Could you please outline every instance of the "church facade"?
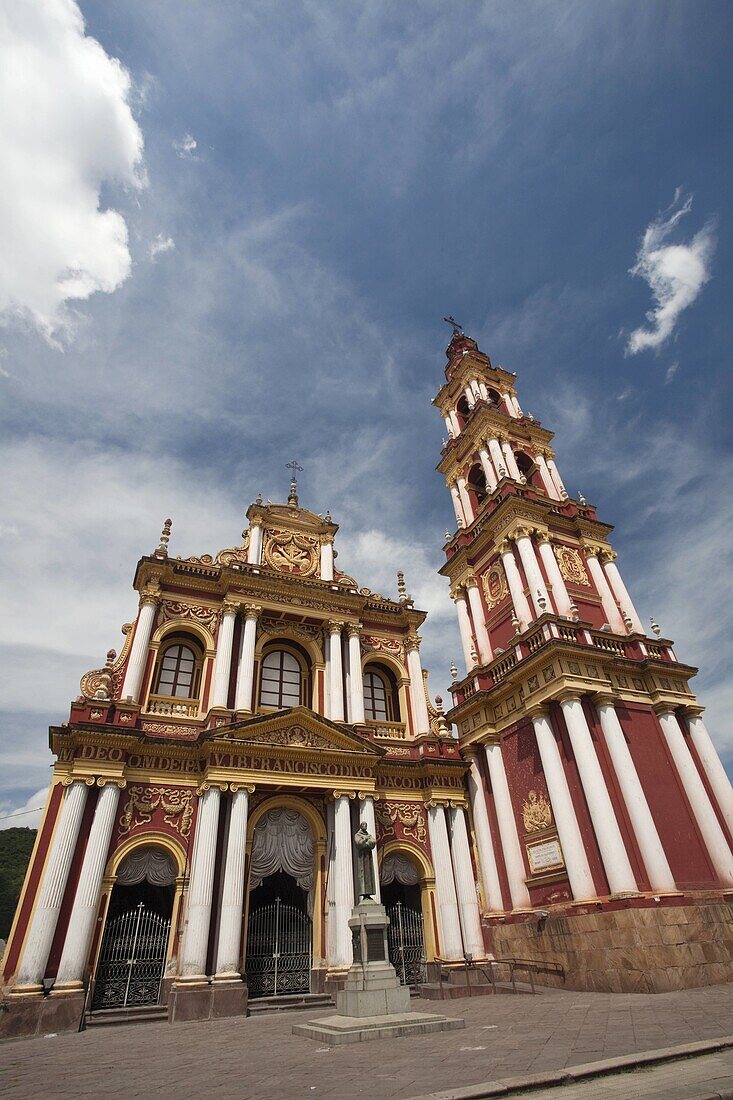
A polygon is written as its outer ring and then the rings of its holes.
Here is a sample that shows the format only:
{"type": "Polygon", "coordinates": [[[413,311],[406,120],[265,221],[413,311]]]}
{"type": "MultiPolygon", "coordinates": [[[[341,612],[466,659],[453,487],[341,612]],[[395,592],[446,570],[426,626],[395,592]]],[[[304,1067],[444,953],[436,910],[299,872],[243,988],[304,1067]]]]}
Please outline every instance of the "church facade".
{"type": "Polygon", "coordinates": [[[439,967],[449,973],[490,958],[533,960],[540,980],[575,988],[654,991],[733,978],[733,792],[688,684],[696,670],[678,660],[671,641],[646,632],[616,565],[606,525],[587,501],[569,497],[554,461],[551,432],[519,408],[514,375],[496,367],[457,326],[447,352],[446,380],[435,399],[449,433],[439,463],[455,505],[456,531],[446,533],[444,574],[456,607],[465,667],[453,670],[451,710],[430,702],[419,653],[424,613],[416,609],[399,574],[397,600],[370,591],[336,566],[334,521],[300,507],[295,480],[285,504],[253,503],[240,544],[211,555],[177,558],[168,551],[172,524],[166,520],[157,550],[139,560],[133,581],[140,601],[120,652],[84,676],[67,721],[50,729],[54,776],[2,964],[4,1003],[0,1033],[19,1034],[76,1028],[84,1012],[158,1007],[173,1021],[244,1013],[250,998],[328,992],[342,984],[353,957],[348,922],[355,899],[353,836],[362,821],[378,841],[373,854],[376,889],[390,917],[390,957],[405,984],[419,985],[439,967]]]}

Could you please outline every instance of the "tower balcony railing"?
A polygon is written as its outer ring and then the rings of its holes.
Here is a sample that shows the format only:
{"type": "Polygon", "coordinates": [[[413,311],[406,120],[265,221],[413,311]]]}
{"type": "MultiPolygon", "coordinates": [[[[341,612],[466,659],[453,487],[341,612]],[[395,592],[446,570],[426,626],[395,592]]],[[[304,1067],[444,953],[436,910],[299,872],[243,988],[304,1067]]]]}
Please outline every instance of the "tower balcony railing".
{"type": "Polygon", "coordinates": [[[197,718],[199,713],[199,699],[185,699],[160,695],[150,695],[146,709],[147,714],[178,718],[197,718]]]}
{"type": "Polygon", "coordinates": [[[637,662],[650,659],[670,663],[677,661],[671,650],[671,643],[663,639],[658,645],[639,635],[624,636],[598,629],[586,623],[574,622],[545,613],[542,618],[512,640],[511,647],[497,655],[493,661],[484,666],[476,666],[462,681],[451,688],[456,706],[480,691],[487,691],[501,684],[517,666],[544,648],[560,642],[586,648],[591,647],[611,656],[637,662]]]}
{"type": "Polygon", "coordinates": [[[369,735],[376,740],[405,740],[407,737],[407,731],[406,724],[402,722],[367,720],[366,724],[369,735]]]}

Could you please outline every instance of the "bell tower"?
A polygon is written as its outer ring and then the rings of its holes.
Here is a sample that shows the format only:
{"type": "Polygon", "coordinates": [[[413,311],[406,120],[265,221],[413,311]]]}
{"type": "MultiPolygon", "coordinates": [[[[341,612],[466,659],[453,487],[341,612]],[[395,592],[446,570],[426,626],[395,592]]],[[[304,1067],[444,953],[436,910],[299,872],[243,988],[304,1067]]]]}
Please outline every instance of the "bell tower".
{"type": "MultiPolygon", "coordinates": [[[[697,670],[681,662],[654,622],[650,638],[621,576],[610,541],[611,528],[581,494],[571,498],[557,469],[550,430],[519,406],[515,375],[494,364],[452,318],[444,382],[434,400],[448,430],[438,467],[451,494],[457,530],[446,533],[444,574],[455,604],[463,652],[463,669],[452,668],[453,706],[446,718],[458,727],[461,750],[470,764],[469,789],[484,908],[496,955],[558,958],[558,939],[537,933],[561,916],[574,953],[565,960],[578,988],[631,988],[609,942],[604,962],[582,957],[588,933],[576,915],[594,912],[594,931],[628,929],[628,919],[604,914],[632,913],[638,968],[646,975],[638,988],[677,988],[657,963],[662,953],[667,969],[679,964],[665,948],[657,925],[660,908],[673,906],[680,923],[680,944],[691,937],[706,895],[729,898],[733,889],[733,792],[688,683],[697,670]]],[[[681,984],[724,980],[703,964],[681,984]]],[[[718,963],[731,964],[732,939],[718,963]]]]}

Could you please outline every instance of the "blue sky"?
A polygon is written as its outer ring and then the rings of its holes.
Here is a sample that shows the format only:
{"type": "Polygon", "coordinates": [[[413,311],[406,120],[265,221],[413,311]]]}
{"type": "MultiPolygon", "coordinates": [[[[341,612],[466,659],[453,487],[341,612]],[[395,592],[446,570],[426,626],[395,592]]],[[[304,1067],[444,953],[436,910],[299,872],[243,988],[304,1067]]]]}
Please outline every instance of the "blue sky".
{"type": "Polygon", "coordinates": [[[171,553],[208,553],[238,541],[245,510],[257,494],[284,500],[289,459],[301,462],[301,503],[339,521],[339,565],[372,588],[394,594],[400,567],[417,602],[430,611],[422,646],[433,692],[446,694],[449,664],[461,652],[445,583],[437,576],[444,530],[454,524],[449,496],[435,470],[444,426],[430,402],[441,382],[450,311],[498,364],[517,372],[521,405],[557,432],[558,465],[572,494],[579,488],[616,529],[620,568],[643,616],[655,615],[682,659],[702,666],[696,687],[727,763],[733,764],[730,586],[729,304],[731,297],[731,7],[725,3],[433,3],[87,2],[64,0],[0,1],[7,103],[0,146],[9,182],[0,198],[0,381],[4,483],[0,513],[1,649],[3,668],[0,811],[35,805],[49,773],[46,726],[63,719],[84,670],[98,666],[137,606],[130,587],[135,561],[155,546],[163,517],[174,518],[171,553]]]}

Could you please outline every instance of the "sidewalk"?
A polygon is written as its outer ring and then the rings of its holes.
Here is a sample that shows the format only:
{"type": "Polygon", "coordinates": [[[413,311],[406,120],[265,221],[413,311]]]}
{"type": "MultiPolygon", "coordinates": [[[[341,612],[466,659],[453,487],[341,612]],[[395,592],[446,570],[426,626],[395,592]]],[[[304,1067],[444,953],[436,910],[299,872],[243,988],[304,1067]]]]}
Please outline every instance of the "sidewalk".
{"type": "MultiPolygon", "coordinates": [[[[733,984],[662,995],[600,994],[546,991],[536,996],[501,996],[442,1002],[440,1011],[466,1019],[466,1029],[437,1036],[418,1036],[333,1048],[291,1035],[292,1024],[322,1015],[324,1010],[175,1025],[159,1023],[87,1031],[81,1034],[0,1043],[0,1095],[19,1100],[37,1100],[38,1096],[164,1097],[189,1100],[213,1096],[218,1100],[300,1100],[304,1097],[352,1098],[407,1098],[530,1074],[535,1075],[625,1055],[733,1035],[733,984]]],[[[559,1100],[585,1095],[570,1089],[587,1088],[586,1095],[601,1098],[598,1081],[553,1092],[559,1100]]],[[[716,1072],[732,1071],[729,1053],[705,1056],[716,1072]]],[[[693,1072],[694,1061],[665,1066],[673,1081],[683,1082],[679,1074],[693,1072]]],[[[414,1010],[435,1011],[439,1003],[413,1001],[414,1010]]],[[[665,1085],[665,1100],[674,1100],[665,1085]]],[[[615,1083],[606,1078],[603,1088],[615,1083]]]]}

